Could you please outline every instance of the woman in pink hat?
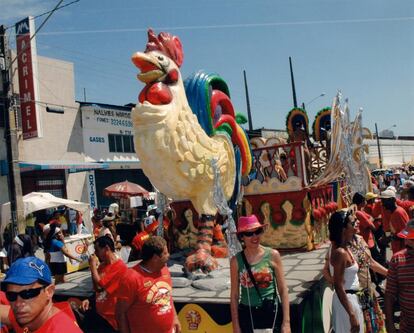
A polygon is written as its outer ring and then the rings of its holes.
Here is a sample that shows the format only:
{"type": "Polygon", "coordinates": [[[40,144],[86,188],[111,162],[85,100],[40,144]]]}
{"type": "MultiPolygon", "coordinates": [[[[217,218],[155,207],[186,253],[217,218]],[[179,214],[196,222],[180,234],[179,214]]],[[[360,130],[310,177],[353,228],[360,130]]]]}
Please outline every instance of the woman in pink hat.
{"type": "Polygon", "coordinates": [[[266,226],[260,223],[255,215],[239,217],[237,234],[245,249],[231,259],[230,267],[231,277],[231,313],[234,333],[249,333],[256,329],[268,329],[268,332],[275,332],[290,333],[290,321],[288,291],[284,276],[283,267],[280,255],[277,250],[261,246],[259,242],[266,226]]]}

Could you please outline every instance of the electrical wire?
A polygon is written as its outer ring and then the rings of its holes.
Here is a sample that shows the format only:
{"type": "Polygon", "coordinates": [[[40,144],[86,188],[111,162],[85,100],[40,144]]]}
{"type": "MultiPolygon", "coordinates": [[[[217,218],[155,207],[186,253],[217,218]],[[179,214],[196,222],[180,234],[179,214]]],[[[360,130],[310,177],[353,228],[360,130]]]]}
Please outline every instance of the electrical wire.
{"type": "Polygon", "coordinates": [[[30,45],[31,40],[33,39],[46,23],[52,15],[57,9],[63,1],[64,0],[59,0],[58,4],[54,7],[54,9],[50,11],[48,15],[38,28],[36,29],[35,33],[31,36],[28,44],[18,53],[16,52],[17,53],[15,58],[13,59],[9,65],[6,70],[9,70],[12,66],[13,64],[19,57],[30,45]]]}
{"type": "MultiPolygon", "coordinates": [[[[71,2],[63,5],[56,8],[55,11],[69,6],[80,1],[81,0],[75,0],[71,2]]],[[[35,16],[34,15],[33,19],[36,19],[52,12],[54,10],[51,10],[35,16]]],[[[7,30],[11,28],[15,27],[15,24],[14,24],[5,28],[5,30],[7,30]]]]}

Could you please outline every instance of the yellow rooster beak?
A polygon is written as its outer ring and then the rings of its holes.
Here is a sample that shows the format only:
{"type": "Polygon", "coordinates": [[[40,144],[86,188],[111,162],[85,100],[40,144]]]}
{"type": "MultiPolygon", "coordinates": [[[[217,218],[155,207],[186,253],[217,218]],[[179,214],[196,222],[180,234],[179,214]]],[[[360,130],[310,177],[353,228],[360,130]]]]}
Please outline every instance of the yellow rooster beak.
{"type": "Polygon", "coordinates": [[[135,66],[141,70],[141,73],[136,76],[141,81],[147,84],[156,81],[166,74],[165,73],[156,58],[152,55],[140,52],[135,52],[131,59],[135,66]]]}

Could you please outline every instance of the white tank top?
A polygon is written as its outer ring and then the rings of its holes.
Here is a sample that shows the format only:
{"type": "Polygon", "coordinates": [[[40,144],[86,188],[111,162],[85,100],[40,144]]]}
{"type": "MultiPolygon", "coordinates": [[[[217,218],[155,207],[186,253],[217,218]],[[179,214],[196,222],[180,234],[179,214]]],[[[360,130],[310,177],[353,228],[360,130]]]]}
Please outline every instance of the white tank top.
{"type": "MultiPolygon", "coordinates": [[[[345,268],[344,273],[344,289],[347,290],[358,290],[360,286],[358,277],[357,272],[358,274],[359,267],[352,254],[351,252],[351,256],[352,256],[354,260],[354,264],[350,266],[345,268]]],[[[331,265],[330,260],[332,248],[332,245],[329,250],[329,269],[332,276],[333,276],[334,270],[333,266],[331,265]]]]}

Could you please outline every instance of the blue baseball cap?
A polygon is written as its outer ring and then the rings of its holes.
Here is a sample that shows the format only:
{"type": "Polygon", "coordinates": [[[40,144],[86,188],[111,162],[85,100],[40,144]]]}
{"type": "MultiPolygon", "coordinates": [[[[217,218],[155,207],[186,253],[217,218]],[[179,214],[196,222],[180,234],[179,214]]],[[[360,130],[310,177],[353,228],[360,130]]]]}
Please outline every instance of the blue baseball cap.
{"type": "Polygon", "coordinates": [[[47,264],[43,261],[36,257],[31,257],[21,258],[15,261],[11,266],[7,273],[5,278],[2,282],[2,284],[7,284],[28,285],[37,282],[42,282],[48,285],[52,283],[52,279],[50,270],[47,264]]]}

